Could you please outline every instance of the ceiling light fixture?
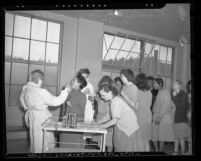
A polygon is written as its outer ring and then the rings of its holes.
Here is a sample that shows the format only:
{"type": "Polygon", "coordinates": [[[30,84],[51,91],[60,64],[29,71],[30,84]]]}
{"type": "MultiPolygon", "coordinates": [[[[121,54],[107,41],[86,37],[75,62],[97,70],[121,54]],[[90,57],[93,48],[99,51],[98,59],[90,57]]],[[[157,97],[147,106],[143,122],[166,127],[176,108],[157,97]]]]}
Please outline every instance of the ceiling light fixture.
{"type": "Polygon", "coordinates": [[[119,14],[118,10],[117,9],[113,11],[113,14],[116,16],[120,15],[119,14]]]}

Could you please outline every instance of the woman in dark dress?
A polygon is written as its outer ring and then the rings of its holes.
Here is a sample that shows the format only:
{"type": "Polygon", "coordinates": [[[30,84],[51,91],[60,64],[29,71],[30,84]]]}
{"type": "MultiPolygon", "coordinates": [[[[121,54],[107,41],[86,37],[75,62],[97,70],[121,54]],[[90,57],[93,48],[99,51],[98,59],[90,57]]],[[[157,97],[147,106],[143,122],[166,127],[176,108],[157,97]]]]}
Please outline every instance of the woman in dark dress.
{"type": "MultiPolygon", "coordinates": [[[[62,110],[65,111],[63,115],[61,116],[63,116],[69,113],[76,113],[77,118],[78,122],[79,120],[83,121],[84,119],[84,114],[86,102],[86,96],[85,94],[81,92],[81,89],[85,87],[87,84],[86,80],[79,74],[73,78],[71,82],[72,90],[70,93],[68,98],[67,99],[67,106],[65,106],[66,110],[62,110]]],[[[83,146],[81,145],[83,142],[83,135],[78,133],[66,133],[62,132],[64,133],[60,133],[60,142],[69,143],[73,143],[71,146],[68,146],[70,145],[60,143],[60,147],[74,147],[80,148],[83,146]],[[75,143],[79,143],[75,146],[74,143],[75,143]]]]}
{"type": "Polygon", "coordinates": [[[176,141],[175,139],[174,147],[174,151],[173,155],[176,155],[178,152],[179,144],[181,148],[181,155],[183,155],[185,150],[185,144],[184,140],[186,137],[190,137],[190,129],[187,123],[188,121],[187,117],[187,113],[189,106],[188,97],[187,93],[182,90],[181,87],[181,81],[176,80],[173,84],[173,94],[172,99],[175,105],[176,109],[174,115],[174,130],[176,141]]]}

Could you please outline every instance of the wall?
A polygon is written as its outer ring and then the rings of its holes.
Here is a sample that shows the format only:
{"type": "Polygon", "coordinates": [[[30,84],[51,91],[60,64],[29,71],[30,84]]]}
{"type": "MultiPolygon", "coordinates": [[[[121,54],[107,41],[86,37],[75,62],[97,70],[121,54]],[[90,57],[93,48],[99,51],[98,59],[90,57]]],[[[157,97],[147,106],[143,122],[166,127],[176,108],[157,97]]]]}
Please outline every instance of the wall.
{"type": "Polygon", "coordinates": [[[84,19],[79,19],[78,36],[78,42],[77,55],[76,66],[76,70],[78,70],[82,68],[89,68],[90,72],[91,72],[90,76],[90,80],[91,82],[94,86],[94,87],[96,91],[98,80],[99,80],[101,76],[102,61],[102,49],[103,27],[103,23],[102,23],[91,21],[84,19]]]}
{"type": "Polygon", "coordinates": [[[179,43],[176,50],[174,65],[174,79],[177,79],[182,81],[185,86],[187,82],[187,81],[191,79],[191,67],[190,52],[191,48],[190,50],[190,45],[188,44],[184,44],[184,45],[182,48],[179,43]]]}

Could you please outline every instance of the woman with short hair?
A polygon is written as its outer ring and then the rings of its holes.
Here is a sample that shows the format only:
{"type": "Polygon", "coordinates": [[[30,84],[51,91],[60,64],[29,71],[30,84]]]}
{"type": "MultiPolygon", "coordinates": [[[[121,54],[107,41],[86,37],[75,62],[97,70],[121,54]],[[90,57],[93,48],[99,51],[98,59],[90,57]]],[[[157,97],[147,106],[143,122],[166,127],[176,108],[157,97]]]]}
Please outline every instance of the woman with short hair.
{"type": "Polygon", "coordinates": [[[95,124],[98,126],[96,127],[104,128],[108,128],[114,126],[115,126],[114,134],[113,137],[114,151],[117,152],[134,152],[143,151],[143,146],[141,140],[141,135],[140,133],[136,115],[134,111],[118,94],[118,90],[114,85],[108,84],[106,84],[101,87],[100,92],[101,97],[106,101],[110,101],[111,103],[111,113],[112,119],[104,123],[99,124],[95,124]]]}
{"type": "Polygon", "coordinates": [[[153,85],[155,89],[158,89],[158,93],[156,97],[156,99],[153,106],[153,110],[152,135],[152,140],[154,145],[155,151],[161,151],[163,150],[164,142],[174,142],[174,136],[173,127],[171,119],[170,111],[172,103],[171,102],[171,98],[170,94],[168,90],[163,88],[163,80],[160,78],[156,78],[153,85]],[[159,141],[159,146],[158,148],[157,141],[159,141]]]}
{"type": "Polygon", "coordinates": [[[137,111],[136,109],[136,113],[138,120],[138,122],[139,124],[142,137],[142,141],[144,146],[145,151],[148,152],[150,151],[150,147],[149,142],[151,139],[151,127],[152,117],[152,113],[150,108],[151,108],[152,99],[152,95],[150,91],[148,86],[147,79],[146,75],[143,73],[136,75],[136,84],[139,90],[138,89],[139,107],[137,111]]]}
{"type": "Polygon", "coordinates": [[[138,90],[137,86],[133,83],[134,81],[134,72],[133,74],[132,70],[128,69],[122,69],[120,72],[121,79],[123,83],[124,84],[120,94],[124,100],[133,110],[137,110],[138,108],[138,90]]]}
{"type": "Polygon", "coordinates": [[[182,82],[178,80],[174,81],[172,88],[173,88],[173,90],[172,99],[175,105],[176,109],[174,115],[174,130],[176,141],[175,139],[174,146],[174,151],[173,155],[179,154],[178,153],[179,146],[180,144],[181,151],[181,155],[183,155],[185,150],[185,145],[184,138],[190,137],[190,129],[187,123],[188,123],[187,113],[188,111],[189,106],[188,97],[187,93],[185,92],[181,89],[182,83],[182,82]]]}
{"type": "MultiPolygon", "coordinates": [[[[71,81],[71,85],[72,89],[66,101],[67,102],[67,106],[65,106],[66,110],[62,110],[65,111],[61,116],[62,117],[68,114],[69,113],[76,113],[77,117],[78,120],[83,121],[84,119],[84,114],[86,102],[86,98],[85,94],[80,91],[87,85],[87,84],[86,80],[79,74],[78,73],[71,81]]],[[[76,146],[79,148],[83,147],[80,145],[83,144],[83,134],[75,133],[68,133],[62,132],[64,133],[60,133],[60,147],[69,147],[69,145],[62,144],[62,142],[78,143],[81,144],[76,146]]]]}

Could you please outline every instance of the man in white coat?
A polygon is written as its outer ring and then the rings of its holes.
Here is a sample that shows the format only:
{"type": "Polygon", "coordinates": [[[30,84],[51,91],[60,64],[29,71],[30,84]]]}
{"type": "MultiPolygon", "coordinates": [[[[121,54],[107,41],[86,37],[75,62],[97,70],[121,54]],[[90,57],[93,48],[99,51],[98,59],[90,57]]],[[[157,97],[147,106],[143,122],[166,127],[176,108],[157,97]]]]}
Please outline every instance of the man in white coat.
{"type": "MultiPolygon", "coordinates": [[[[44,74],[42,71],[38,70],[34,70],[31,74],[30,78],[27,84],[23,86],[23,88],[20,96],[20,100],[23,107],[26,112],[25,115],[25,122],[29,129],[30,139],[30,152],[33,153],[42,153],[43,139],[42,123],[44,123],[48,118],[52,116],[51,112],[48,110],[48,106],[58,106],[62,104],[66,99],[70,90],[70,88],[69,87],[65,87],[65,89],[61,91],[60,95],[56,97],[57,96],[54,96],[44,88],[40,88],[44,80],[44,74]]],[[[48,143],[53,142],[54,142],[54,136],[53,132],[47,132],[44,142],[45,147],[44,151],[48,151],[48,143]]],[[[54,146],[54,144],[51,145],[54,146]]]]}

